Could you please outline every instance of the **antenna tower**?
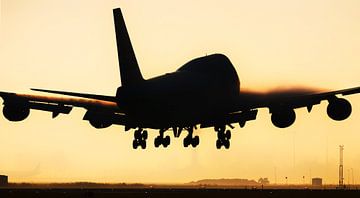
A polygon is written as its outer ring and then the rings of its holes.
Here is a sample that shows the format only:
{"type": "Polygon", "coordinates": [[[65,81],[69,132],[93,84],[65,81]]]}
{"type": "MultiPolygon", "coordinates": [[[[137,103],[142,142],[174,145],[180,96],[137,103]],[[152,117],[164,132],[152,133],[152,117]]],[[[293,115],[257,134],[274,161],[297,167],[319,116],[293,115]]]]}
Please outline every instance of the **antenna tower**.
{"type": "Polygon", "coordinates": [[[344,182],[343,167],[343,155],[344,145],[340,145],[339,148],[340,146],[340,157],[339,172],[339,186],[340,188],[344,187],[344,182]]]}

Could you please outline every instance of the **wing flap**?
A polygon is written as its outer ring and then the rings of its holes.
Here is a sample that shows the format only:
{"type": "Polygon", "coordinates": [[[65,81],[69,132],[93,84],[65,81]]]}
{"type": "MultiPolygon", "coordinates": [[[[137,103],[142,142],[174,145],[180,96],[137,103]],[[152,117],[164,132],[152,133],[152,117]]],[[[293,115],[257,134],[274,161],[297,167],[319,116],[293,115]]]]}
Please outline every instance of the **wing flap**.
{"type": "Polygon", "coordinates": [[[52,118],[54,118],[61,114],[68,114],[71,112],[72,108],[71,106],[67,106],[62,104],[53,104],[47,103],[33,102],[29,102],[29,105],[30,109],[34,109],[39,110],[52,112],[52,118]]]}

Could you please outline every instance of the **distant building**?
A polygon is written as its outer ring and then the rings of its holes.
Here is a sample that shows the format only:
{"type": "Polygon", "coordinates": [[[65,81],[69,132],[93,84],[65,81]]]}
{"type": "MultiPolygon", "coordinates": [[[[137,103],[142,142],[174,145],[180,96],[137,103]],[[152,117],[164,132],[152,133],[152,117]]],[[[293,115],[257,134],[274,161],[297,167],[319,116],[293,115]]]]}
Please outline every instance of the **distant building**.
{"type": "Polygon", "coordinates": [[[322,178],[312,178],[312,185],[315,186],[322,186],[322,178]]]}
{"type": "Polygon", "coordinates": [[[8,176],[4,175],[0,175],[0,186],[4,186],[8,185],[8,176]]]}
{"type": "Polygon", "coordinates": [[[202,179],[204,180],[195,181],[188,183],[191,185],[199,185],[216,186],[255,186],[259,184],[259,183],[253,180],[243,179],[202,179]]]}
{"type": "Polygon", "coordinates": [[[258,180],[258,184],[259,183],[263,185],[268,185],[270,183],[268,179],[269,178],[261,178],[258,180]]]}

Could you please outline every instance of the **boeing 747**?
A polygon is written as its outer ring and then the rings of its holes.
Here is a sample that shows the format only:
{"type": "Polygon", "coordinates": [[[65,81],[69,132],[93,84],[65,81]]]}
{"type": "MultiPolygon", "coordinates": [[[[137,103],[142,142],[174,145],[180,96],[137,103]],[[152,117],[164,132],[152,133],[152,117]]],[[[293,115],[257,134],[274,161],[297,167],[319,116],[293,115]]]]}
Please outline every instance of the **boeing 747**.
{"type": "Polygon", "coordinates": [[[199,136],[192,135],[195,128],[213,127],[217,134],[216,147],[219,149],[223,147],[227,149],[230,147],[231,131],[234,123],[239,123],[240,127],[244,127],[247,121],[255,120],[259,108],[268,108],[271,115],[271,121],[276,127],[283,128],[289,127],[294,123],[296,116],[294,109],[305,107],[310,112],[313,106],[323,101],[328,101],[327,115],[334,120],[340,121],[349,117],[352,111],[351,104],[341,96],[360,93],[360,87],[333,91],[319,91],[315,92],[301,91],[285,94],[263,94],[248,92],[240,89],[240,81],[232,62],[223,54],[213,54],[191,60],[174,72],[145,80],[141,74],[122,14],[121,10],[118,8],[113,10],[121,83],[113,97],[111,96],[40,89],[31,90],[53,94],[52,96],[0,92],[2,98],[4,102],[3,113],[6,119],[16,122],[26,119],[32,109],[51,112],[53,119],[60,114],[69,114],[73,107],[78,107],[87,109],[83,119],[88,121],[94,127],[98,129],[110,127],[112,125],[125,125],[125,131],[135,129],[132,145],[134,149],[147,147],[148,133],[146,129],[154,129],[159,130],[159,134],[154,141],[155,148],[160,146],[167,147],[170,143],[170,136],[164,134],[168,129],[172,131],[175,138],[179,137],[183,131],[187,131],[187,135],[183,141],[184,147],[199,145],[199,136]],[[54,94],[60,94],[68,97],[56,97],[54,94]]]}

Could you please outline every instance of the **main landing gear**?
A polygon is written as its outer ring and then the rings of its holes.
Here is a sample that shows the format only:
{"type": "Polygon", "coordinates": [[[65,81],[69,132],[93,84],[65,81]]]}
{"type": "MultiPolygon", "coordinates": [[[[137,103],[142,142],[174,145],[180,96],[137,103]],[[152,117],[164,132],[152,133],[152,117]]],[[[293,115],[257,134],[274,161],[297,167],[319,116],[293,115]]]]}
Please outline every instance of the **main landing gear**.
{"type": "Polygon", "coordinates": [[[219,149],[223,146],[227,149],[229,149],[230,146],[231,132],[230,130],[224,130],[227,128],[224,126],[220,126],[222,127],[215,127],[215,131],[217,132],[217,136],[218,138],[216,142],[216,148],[219,149]]]}
{"type": "Polygon", "coordinates": [[[191,145],[194,149],[198,144],[199,146],[199,136],[194,136],[193,138],[193,128],[195,127],[190,127],[186,130],[188,130],[188,135],[184,138],[183,143],[184,147],[188,147],[191,143],[191,145]]]}
{"type": "MultiPolygon", "coordinates": [[[[198,144],[199,146],[199,136],[194,136],[193,138],[193,131],[194,127],[189,127],[185,129],[189,132],[187,136],[184,138],[183,143],[184,147],[188,147],[190,145],[195,148],[198,144]]],[[[161,129],[160,132],[159,136],[156,137],[154,143],[155,147],[157,148],[161,145],[165,146],[163,147],[166,148],[170,143],[170,136],[165,136],[164,138],[164,131],[165,133],[166,129],[161,129]]],[[[180,128],[173,127],[174,137],[177,138],[179,137],[183,128],[180,127],[180,128]]]]}
{"type": "Polygon", "coordinates": [[[159,136],[156,137],[154,141],[154,144],[157,149],[160,145],[163,145],[165,149],[170,143],[170,136],[168,136],[164,137],[164,132],[167,130],[161,129],[159,133],[160,133],[159,136]]]}
{"type": "Polygon", "coordinates": [[[148,133],[147,131],[140,128],[136,130],[134,134],[133,147],[135,149],[137,149],[138,146],[141,146],[142,149],[145,149],[146,147],[146,141],[148,137],[148,133]]]}
{"type": "MultiPolygon", "coordinates": [[[[230,147],[231,132],[230,130],[226,130],[226,126],[224,125],[225,126],[215,127],[215,131],[217,132],[216,148],[220,150],[223,145],[225,149],[229,149],[230,147]]],[[[147,131],[140,128],[139,128],[134,132],[133,148],[136,149],[140,146],[143,149],[147,148],[146,147],[146,141],[148,137],[148,133],[147,131]]],[[[195,127],[187,127],[189,128],[184,128],[188,131],[188,135],[184,138],[183,142],[183,146],[185,147],[189,147],[190,145],[194,148],[198,146],[200,141],[199,136],[193,136],[193,131],[195,127]]],[[[169,147],[170,141],[170,136],[168,135],[164,137],[164,132],[168,129],[161,129],[158,136],[157,136],[154,141],[154,145],[157,149],[161,144],[165,148],[169,147]]],[[[173,128],[174,132],[174,137],[176,138],[180,137],[181,132],[183,128],[173,128]]]]}

